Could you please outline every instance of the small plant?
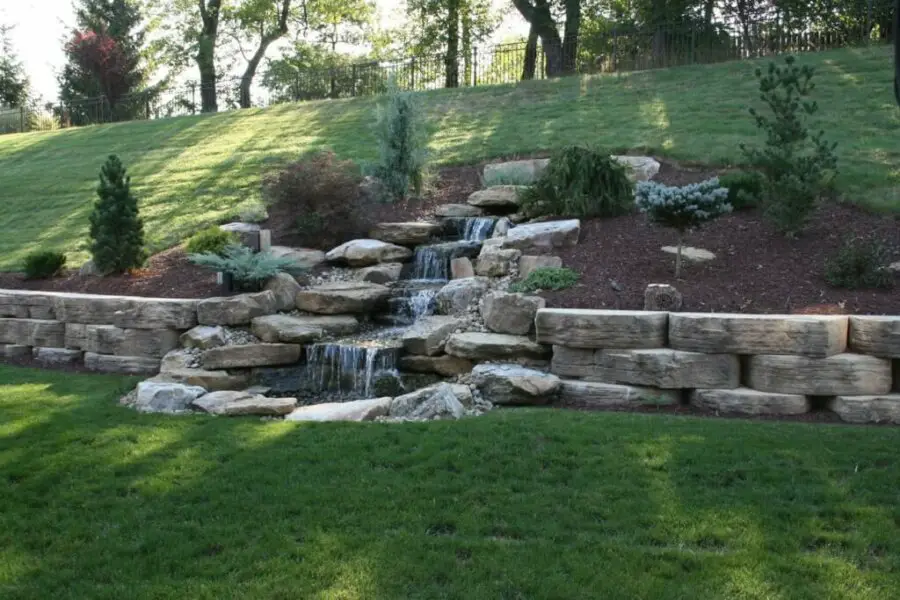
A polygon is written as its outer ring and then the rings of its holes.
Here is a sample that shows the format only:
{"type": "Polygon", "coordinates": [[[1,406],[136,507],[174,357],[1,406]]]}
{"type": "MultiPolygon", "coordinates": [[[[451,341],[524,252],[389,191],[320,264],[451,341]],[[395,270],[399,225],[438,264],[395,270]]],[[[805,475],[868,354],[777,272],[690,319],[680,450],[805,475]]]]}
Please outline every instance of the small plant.
{"type": "Polygon", "coordinates": [[[742,144],[741,148],[752,164],[762,172],[766,179],[765,192],[766,214],[783,233],[793,236],[805,225],[819,198],[831,185],[837,169],[837,159],[834,153],[836,145],[825,141],[823,131],[813,134],[808,131],[806,120],[818,111],[817,102],[805,100],[815,88],[812,80],[815,70],[809,66],[798,67],[793,56],[787,56],[783,69],[772,62],[765,73],[759,68],[756,72],[761,98],[769,108],[771,115],[764,115],[751,108],[750,112],[759,128],[767,136],[763,149],[749,148],[742,144]]]}
{"type": "Polygon", "coordinates": [[[560,290],[567,289],[575,285],[578,281],[580,277],[579,273],[571,269],[554,267],[542,267],[534,270],[524,280],[510,284],[509,291],[516,293],[533,293],[540,290],[560,290]]]}
{"type": "Polygon", "coordinates": [[[675,229],[678,233],[678,248],[676,260],[675,277],[680,278],[682,261],[682,250],[687,232],[698,227],[707,222],[731,211],[733,207],[727,202],[728,190],[720,187],[718,178],[713,178],[706,181],[681,187],[671,187],[652,182],[642,182],[638,184],[636,194],[636,203],[641,212],[646,214],[651,221],[660,225],[675,229]]]}
{"type": "Polygon", "coordinates": [[[424,122],[422,112],[414,95],[410,92],[402,92],[393,82],[389,87],[385,102],[378,107],[376,119],[375,132],[378,143],[378,161],[372,168],[372,174],[383,182],[388,200],[401,201],[406,199],[411,189],[418,196],[424,187],[424,173],[427,155],[424,122]]]}
{"type": "Polygon", "coordinates": [[[584,217],[611,217],[626,213],[632,206],[633,186],[628,177],[626,168],[611,157],[608,153],[581,147],[573,146],[564,149],[553,155],[546,170],[534,185],[521,195],[522,211],[530,217],[545,215],[584,217]]]}
{"type": "Polygon", "coordinates": [[[213,253],[194,254],[189,256],[190,260],[197,265],[219,272],[229,274],[238,288],[244,290],[256,290],[265,281],[273,277],[279,273],[287,271],[295,265],[291,259],[274,257],[270,252],[254,253],[251,249],[244,246],[232,245],[225,248],[221,256],[213,253]]]}
{"type": "Polygon", "coordinates": [[[143,223],[140,216],[136,198],[130,193],[130,179],[127,175],[127,170],[117,156],[111,155],[102,168],[100,174],[100,183],[97,189],[98,199],[90,216],[90,232],[91,244],[90,249],[95,265],[102,274],[119,273],[141,266],[146,258],[143,243],[143,223]]]}
{"type": "Polygon", "coordinates": [[[240,244],[238,235],[233,232],[225,231],[217,226],[211,226],[193,235],[187,240],[185,249],[188,254],[211,254],[222,255],[227,246],[240,244]]]}
{"type": "Polygon", "coordinates": [[[66,264],[66,258],[63,253],[52,251],[37,251],[29,254],[25,257],[24,264],[24,271],[27,279],[41,279],[50,278],[58,274],[66,264]]]}
{"type": "Polygon", "coordinates": [[[886,248],[880,242],[872,240],[865,240],[855,237],[851,237],[846,240],[836,255],[828,259],[825,266],[825,280],[834,287],[852,289],[885,289],[893,286],[893,273],[885,268],[889,258],[886,248]]]}
{"type": "Polygon", "coordinates": [[[765,193],[765,178],[759,173],[755,171],[740,171],[723,175],[719,179],[720,185],[728,190],[728,202],[732,207],[734,211],[746,210],[756,208],[760,205],[765,193]]]}

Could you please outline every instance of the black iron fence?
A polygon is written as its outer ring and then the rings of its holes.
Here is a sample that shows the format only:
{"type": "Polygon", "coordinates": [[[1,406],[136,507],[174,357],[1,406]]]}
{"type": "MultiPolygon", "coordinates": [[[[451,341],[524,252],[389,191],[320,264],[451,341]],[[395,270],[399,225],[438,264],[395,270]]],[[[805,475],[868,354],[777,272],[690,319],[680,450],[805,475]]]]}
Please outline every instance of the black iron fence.
{"type": "MultiPolygon", "coordinates": [[[[776,20],[745,24],[738,22],[660,27],[652,29],[612,25],[605,30],[582,33],[578,46],[569,53],[566,48],[554,49],[571,58],[565,72],[549,72],[548,56],[554,50],[528,46],[525,42],[473,49],[452,60],[442,55],[354,63],[315,69],[273,70],[258,79],[262,82],[251,91],[251,106],[261,107],[280,103],[377,95],[384,92],[392,80],[402,89],[419,91],[439,88],[493,85],[572,74],[619,73],[684,65],[711,63],[781,54],[824,50],[891,40],[890,32],[871,24],[854,27],[842,26],[829,29],[788,29],[776,20]]],[[[201,89],[197,83],[189,83],[115,98],[97,97],[66,103],[30,104],[12,109],[0,109],[0,134],[62,128],[91,124],[135,120],[156,119],[201,113],[201,89]]],[[[224,78],[216,84],[218,111],[241,109],[239,79],[224,78]]]]}

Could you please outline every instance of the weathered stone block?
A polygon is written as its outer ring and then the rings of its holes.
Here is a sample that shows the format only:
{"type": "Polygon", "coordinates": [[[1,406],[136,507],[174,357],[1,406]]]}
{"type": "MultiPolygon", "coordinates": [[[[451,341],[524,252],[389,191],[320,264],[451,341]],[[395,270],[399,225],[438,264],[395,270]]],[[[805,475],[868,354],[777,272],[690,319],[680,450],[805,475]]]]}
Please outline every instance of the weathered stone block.
{"type": "Polygon", "coordinates": [[[473,278],[454,279],[438,291],[435,297],[436,308],[439,313],[447,315],[456,315],[465,314],[472,305],[477,304],[489,288],[489,280],[482,277],[471,277],[473,278]]]}
{"type": "Polygon", "coordinates": [[[326,260],[335,263],[346,264],[352,267],[363,267],[381,263],[402,262],[412,257],[413,252],[408,248],[374,239],[359,239],[347,242],[326,253],[326,260]]]}
{"type": "Polygon", "coordinates": [[[368,314],[376,312],[385,307],[390,296],[390,289],[378,284],[358,282],[337,282],[323,285],[303,290],[296,295],[296,307],[301,310],[317,314],[335,315],[340,314],[368,314]]]}
{"type": "Polygon", "coordinates": [[[192,401],[207,393],[205,389],[194,386],[187,386],[180,384],[148,380],[138,384],[135,407],[138,411],[145,412],[175,413],[187,411],[192,401]]]}
{"type": "Polygon", "coordinates": [[[790,355],[762,355],[750,357],[748,364],[748,387],[761,391],[789,394],[800,394],[818,396],[857,395],[876,395],[889,393],[891,386],[891,364],[889,360],[854,354],[839,354],[825,358],[814,358],[790,355]]]}
{"type": "Polygon", "coordinates": [[[280,416],[289,414],[297,407],[297,398],[271,398],[242,391],[220,391],[206,394],[194,400],[192,406],[212,415],[225,416],[243,416],[247,415],[268,416],[280,416]]]}
{"type": "Polygon", "coordinates": [[[639,406],[654,406],[678,404],[680,400],[680,392],[673,390],[664,390],[595,382],[568,380],[562,380],[559,392],[559,404],[566,407],[594,409],[599,408],[633,408],[639,406]]]}
{"type": "Polygon", "coordinates": [[[549,357],[550,349],[532,341],[526,337],[503,334],[470,332],[451,335],[447,341],[445,349],[447,354],[476,361],[491,360],[501,360],[518,358],[529,359],[543,359],[549,357]]]}
{"type": "Polygon", "coordinates": [[[467,201],[469,205],[480,208],[496,210],[507,210],[513,213],[519,206],[520,202],[519,198],[521,193],[528,188],[526,186],[506,185],[497,185],[473,192],[469,197],[467,201]]]}
{"type": "Polygon", "coordinates": [[[514,248],[524,251],[528,250],[547,251],[558,248],[571,247],[577,245],[580,235],[580,220],[575,219],[560,221],[548,221],[536,223],[524,224],[511,229],[502,240],[504,248],[514,248]]]}
{"type": "Polygon", "coordinates": [[[596,352],[594,356],[595,368],[593,375],[598,381],[644,386],[667,389],[694,388],[727,389],[737,388],[740,383],[740,361],[738,356],[725,354],[707,354],[666,349],[651,349],[647,350],[613,350],[596,352]]]}
{"type": "Polygon", "coordinates": [[[124,328],[145,329],[188,329],[197,325],[196,300],[143,298],[116,296],[102,296],[82,294],[58,294],[53,296],[55,313],[59,321],[70,323],[113,325],[124,328]]]}
{"type": "Polygon", "coordinates": [[[203,353],[201,360],[203,367],[210,370],[280,365],[296,363],[300,359],[302,346],[293,344],[251,344],[245,345],[227,346],[208,350],[203,353]]]}
{"type": "Polygon", "coordinates": [[[380,264],[361,268],[354,274],[357,281],[386,285],[398,281],[402,273],[404,267],[403,263],[382,263],[380,264]]]}
{"type": "Polygon", "coordinates": [[[439,231],[441,225],[431,222],[415,221],[417,222],[410,222],[379,223],[369,232],[370,238],[394,244],[414,246],[424,244],[435,234],[439,231]]]}
{"type": "Polygon", "coordinates": [[[594,349],[572,348],[565,346],[554,345],[551,363],[551,371],[555,374],[565,377],[590,377],[596,375],[596,368],[595,355],[598,351],[594,349]]]}
{"type": "Polygon", "coordinates": [[[483,398],[496,405],[534,405],[547,404],[553,401],[561,385],[560,379],[555,375],[517,365],[501,364],[476,365],[471,374],[471,382],[479,389],[483,398]]]}
{"type": "Polygon", "coordinates": [[[181,335],[180,342],[184,348],[189,348],[208,349],[216,347],[224,346],[227,342],[224,329],[220,326],[208,326],[202,325],[193,328],[181,335]]]}
{"type": "Polygon", "coordinates": [[[296,294],[302,289],[300,285],[292,275],[283,272],[277,274],[266,283],[264,290],[273,293],[275,300],[275,309],[281,311],[289,311],[294,309],[296,294]]]}
{"type": "Polygon", "coordinates": [[[285,417],[285,421],[293,421],[302,422],[307,421],[316,422],[339,421],[370,421],[378,417],[387,415],[390,409],[391,397],[361,400],[346,402],[318,404],[300,407],[285,417]]]}
{"type": "Polygon", "coordinates": [[[83,350],[86,342],[87,329],[87,325],[71,323],[65,323],[65,329],[64,344],[66,348],[73,349],[83,350]]]}
{"type": "Polygon", "coordinates": [[[451,274],[451,278],[455,280],[458,279],[471,278],[475,276],[475,272],[470,258],[466,257],[460,257],[456,258],[453,258],[450,263],[451,274]]]}
{"type": "Polygon", "coordinates": [[[51,367],[70,366],[80,363],[82,359],[82,351],[63,348],[33,348],[33,357],[35,361],[45,366],[51,367]]]}
{"type": "Polygon", "coordinates": [[[434,373],[446,377],[450,377],[464,374],[469,372],[473,369],[474,365],[472,361],[465,359],[448,355],[432,356],[426,356],[408,355],[400,358],[399,366],[399,370],[416,373],[434,373]]]}
{"type": "Polygon", "coordinates": [[[20,345],[11,344],[13,345],[0,344],[0,357],[10,360],[20,360],[27,359],[32,357],[32,347],[20,345]]]}
{"type": "Polygon", "coordinates": [[[278,309],[276,295],[270,290],[258,293],[250,294],[244,294],[232,297],[211,298],[202,300],[197,304],[198,320],[202,325],[245,325],[250,323],[254,318],[275,313],[278,309]]]}
{"type": "Polygon", "coordinates": [[[536,312],[546,306],[546,300],[538,296],[528,296],[518,293],[492,292],[484,296],[480,304],[481,313],[487,328],[497,333],[504,333],[518,335],[527,335],[534,327],[536,312]]]}
{"type": "Polygon", "coordinates": [[[512,269],[512,263],[519,260],[521,253],[518,249],[501,249],[491,246],[484,246],[476,261],[475,270],[476,275],[487,277],[503,277],[509,274],[512,269]]]}
{"type": "Polygon", "coordinates": [[[140,356],[116,356],[85,352],[84,359],[85,369],[100,372],[139,375],[156,375],[159,371],[161,362],[159,358],[152,358],[140,356]]]}
{"type": "Polygon", "coordinates": [[[10,304],[0,304],[0,318],[5,318],[26,319],[31,318],[30,315],[29,307],[24,305],[10,304]]]}
{"type": "Polygon", "coordinates": [[[519,258],[518,264],[519,278],[524,279],[528,277],[533,271],[539,268],[561,268],[563,265],[562,260],[559,256],[537,255],[524,255],[519,258]]]}
{"type": "Polygon", "coordinates": [[[795,415],[807,413],[810,409],[810,401],[806,396],[795,394],[782,394],[760,391],[747,388],[735,389],[712,389],[694,390],[691,394],[690,403],[699,408],[719,413],[747,415],[795,415]]]}
{"type": "Polygon", "coordinates": [[[302,344],[318,341],[328,336],[336,336],[354,333],[359,328],[359,323],[356,318],[350,315],[316,316],[295,316],[278,314],[259,317],[253,320],[251,329],[254,335],[264,342],[302,344]]]}
{"type": "Polygon", "coordinates": [[[849,346],[855,352],[885,358],[900,358],[900,317],[894,316],[850,316],[849,321],[849,346]]]}
{"type": "MultiPolygon", "coordinates": [[[[179,332],[174,330],[124,329],[109,325],[87,325],[84,329],[80,349],[94,353],[116,355],[128,357],[139,357],[160,358],[179,346],[179,332]]],[[[77,329],[67,327],[67,332],[74,333],[77,329]]],[[[71,341],[68,335],[66,341],[71,341]]]]}
{"type": "Polygon", "coordinates": [[[448,337],[458,329],[463,327],[466,323],[463,319],[451,316],[428,316],[418,319],[414,325],[403,334],[402,341],[404,349],[408,354],[434,356],[443,352],[445,343],[448,337]]]}
{"type": "Polygon", "coordinates": [[[65,347],[65,324],[58,321],[52,321],[29,319],[0,319],[0,343],[5,344],[25,345],[34,347],[61,348],[65,347]]]}
{"type": "Polygon", "coordinates": [[[847,346],[848,318],[843,316],[710,314],[690,313],[672,313],[669,317],[669,345],[675,349],[708,353],[755,354],[775,354],[798,355],[821,358],[845,352],[847,346]]]}
{"type": "Polygon", "coordinates": [[[839,396],[833,399],[830,405],[830,409],[837,414],[843,421],[856,424],[873,423],[888,423],[900,426],[900,394],[883,394],[885,395],[861,396],[839,396]]]}
{"type": "Polygon", "coordinates": [[[537,342],[580,348],[631,349],[660,348],[666,345],[667,328],[669,315],[665,312],[619,311],[550,308],[539,310],[536,318],[537,342]]]}

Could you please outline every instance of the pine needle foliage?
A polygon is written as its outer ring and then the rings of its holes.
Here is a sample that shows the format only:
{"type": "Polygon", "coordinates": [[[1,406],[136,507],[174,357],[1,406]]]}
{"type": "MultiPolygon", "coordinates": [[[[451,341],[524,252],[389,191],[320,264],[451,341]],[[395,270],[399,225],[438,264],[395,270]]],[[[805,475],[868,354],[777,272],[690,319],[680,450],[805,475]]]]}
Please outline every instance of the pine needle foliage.
{"type": "Polygon", "coordinates": [[[189,255],[189,259],[195,264],[219,272],[230,274],[237,287],[241,289],[254,289],[267,280],[282,272],[286,272],[295,265],[294,260],[276,257],[267,251],[255,253],[249,247],[238,245],[230,245],[223,250],[221,254],[205,253],[189,255]]]}
{"type": "Polygon", "coordinates": [[[90,219],[90,249],[95,265],[102,274],[119,273],[142,266],[145,260],[143,222],[139,214],[137,200],[130,191],[130,178],[125,167],[117,156],[111,154],[101,169],[99,177],[100,181],[97,191],[98,199],[95,203],[90,219]]]}
{"type": "Polygon", "coordinates": [[[825,270],[825,278],[832,287],[851,289],[887,289],[892,287],[894,282],[894,275],[886,266],[889,260],[889,254],[884,244],[876,240],[868,240],[850,236],[835,255],[826,261],[825,270]]]}
{"type": "Polygon", "coordinates": [[[389,87],[385,101],[378,106],[376,119],[375,132],[378,143],[378,160],[371,172],[384,183],[386,191],[386,199],[390,201],[401,201],[407,198],[411,189],[414,194],[418,195],[422,192],[427,158],[425,122],[423,113],[414,93],[401,91],[393,82],[389,87]]]}

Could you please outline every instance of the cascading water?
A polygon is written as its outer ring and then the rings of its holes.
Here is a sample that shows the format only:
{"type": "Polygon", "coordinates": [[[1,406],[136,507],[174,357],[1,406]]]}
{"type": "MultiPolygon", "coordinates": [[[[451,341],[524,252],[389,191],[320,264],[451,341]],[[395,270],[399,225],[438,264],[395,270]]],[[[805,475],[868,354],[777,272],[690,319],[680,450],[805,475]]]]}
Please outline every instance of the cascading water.
{"type": "Polygon", "coordinates": [[[306,377],[311,387],[317,390],[333,392],[345,396],[368,398],[378,394],[378,382],[387,379],[395,384],[399,381],[399,374],[397,370],[398,346],[377,345],[371,341],[312,344],[306,347],[306,377]]]}
{"type": "Polygon", "coordinates": [[[477,256],[482,246],[482,241],[474,240],[463,240],[452,242],[447,242],[416,247],[415,253],[415,261],[413,270],[410,278],[416,280],[447,281],[451,275],[450,263],[452,259],[464,256],[473,257],[477,256]]]}
{"type": "Polygon", "coordinates": [[[487,217],[470,217],[463,220],[459,223],[461,231],[460,232],[462,239],[470,241],[485,241],[492,233],[496,223],[496,219],[487,217]]]}

